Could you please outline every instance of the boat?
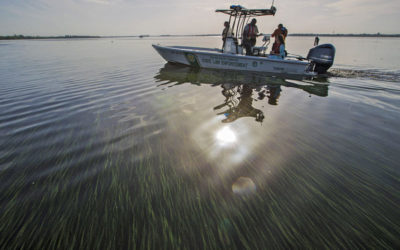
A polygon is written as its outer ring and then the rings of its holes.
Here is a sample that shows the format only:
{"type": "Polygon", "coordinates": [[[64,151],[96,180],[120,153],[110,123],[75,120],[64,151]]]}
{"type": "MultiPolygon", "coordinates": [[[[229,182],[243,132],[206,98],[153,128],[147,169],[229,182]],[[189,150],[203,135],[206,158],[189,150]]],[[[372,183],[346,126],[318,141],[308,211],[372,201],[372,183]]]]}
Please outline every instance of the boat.
{"type": "Polygon", "coordinates": [[[307,57],[294,55],[290,55],[282,59],[276,59],[266,53],[270,40],[269,35],[264,35],[262,40],[263,42],[262,46],[252,48],[252,55],[245,55],[240,41],[242,40],[241,33],[242,35],[245,26],[249,21],[251,17],[270,16],[274,16],[276,12],[276,7],[272,6],[268,9],[248,9],[240,5],[231,5],[229,9],[217,9],[216,12],[229,15],[229,27],[236,31],[233,37],[227,37],[223,45],[222,49],[184,46],[172,46],[152,45],[157,52],[168,62],[181,64],[197,68],[202,68],[232,70],[277,74],[310,76],[314,76],[318,74],[324,74],[333,64],[335,53],[335,47],[331,44],[326,44],[318,45],[309,50],[307,57]]]}

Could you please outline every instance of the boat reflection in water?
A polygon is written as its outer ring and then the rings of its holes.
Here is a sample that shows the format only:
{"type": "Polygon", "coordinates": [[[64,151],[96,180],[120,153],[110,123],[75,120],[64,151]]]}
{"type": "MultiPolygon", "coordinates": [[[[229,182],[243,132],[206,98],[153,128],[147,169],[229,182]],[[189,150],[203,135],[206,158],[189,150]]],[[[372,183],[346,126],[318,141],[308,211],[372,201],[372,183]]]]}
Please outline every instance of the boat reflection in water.
{"type": "MultiPolygon", "coordinates": [[[[197,113],[192,119],[197,121],[190,126],[190,135],[187,140],[192,142],[207,161],[207,165],[213,166],[212,174],[207,176],[209,182],[213,184],[215,189],[223,187],[227,180],[231,181],[231,192],[237,196],[248,196],[258,192],[259,184],[271,179],[275,170],[279,171],[280,164],[286,160],[289,154],[277,153],[275,146],[276,135],[280,130],[280,123],[275,123],[273,119],[265,119],[268,107],[275,108],[283,98],[282,93],[287,92],[289,97],[293,95],[286,88],[294,88],[305,92],[310,95],[328,96],[328,87],[326,79],[318,79],[288,78],[284,76],[274,76],[251,72],[204,69],[196,69],[184,66],[167,63],[155,77],[161,87],[169,88],[186,84],[193,84],[197,86],[210,85],[223,95],[224,99],[202,95],[194,100],[207,100],[205,103],[197,103],[193,105],[198,108],[199,106],[214,110],[216,117],[210,118],[209,112],[187,112],[189,114],[197,113]],[[267,166],[261,163],[260,168],[256,167],[257,174],[253,174],[247,171],[248,161],[261,151],[263,156],[266,149],[274,156],[267,166]],[[257,129],[254,123],[239,118],[250,118],[259,123],[267,123],[266,127],[257,129]],[[209,100],[219,105],[207,106],[209,100]],[[200,116],[203,120],[199,123],[200,116]]],[[[193,102],[186,99],[180,103],[193,102]]],[[[281,141],[279,145],[289,145],[281,141]]],[[[278,107],[285,107],[283,103],[278,107]]],[[[277,113],[273,112],[274,118],[277,113]]],[[[206,89],[203,93],[208,93],[206,89]]]]}
{"type": "Polygon", "coordinates": [[[258,73],[254,73],[207,69],[196,69],[184,66],[167,63],[154,78],[160,81],[168,81],[158,86],[169,85],[179,85],[185,83],[189,83],[198,85],[203,84],[210,84],[214,86],[220,86],[222,89],[221,93],[225,98],[223,103],[214,107],[214,110],[218,111],[218,115],[224,115],[223,123],[229,123],[243,117],[252,117],[258,122],[262,122],[264,118],[263,111],[253,107],[253,94],[257,93],[257,100],[268,99],[268,104],[273,105],[277,105],[282,92],[281,86],[300,89],[310,94],[323,97],[328,96],[328,79],[320,77],[310,79],[289,77],[284,75],[274,76],[258,73]]]}
{"type": "Polygon", "coordinates": [[[218,110],[223,109],[223,111],[218,113],[218,115],[225,115],[227,119],[223,119],[222,122],[232,122],[242,117],[254,117],[257,122],[262,122],[264,118],[264,115],[262,111],[252,106],[253,100],[252,96],[253,92],[253,87],[247,84],[238,85],[226,84],[222,84],[221,87],[223,88],[222,93],[226,98],[223,104],[214,107],[214,110],[218,110]]]}

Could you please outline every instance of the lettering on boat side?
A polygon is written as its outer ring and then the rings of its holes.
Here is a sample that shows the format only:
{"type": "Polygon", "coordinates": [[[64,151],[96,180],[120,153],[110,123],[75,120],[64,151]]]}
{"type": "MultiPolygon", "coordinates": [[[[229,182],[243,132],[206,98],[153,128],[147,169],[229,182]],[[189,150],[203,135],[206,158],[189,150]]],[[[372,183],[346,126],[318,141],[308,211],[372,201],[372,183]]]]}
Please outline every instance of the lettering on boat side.
{"type": "Polygon", "coordinates": [[[215,56],[210,56],[212,57],[202,58],[201,57],[201,62],[204,63],[209,64],[220,65],[236,67],[243,68],[247,68],[248,64],[249,63],[244,63],[240,62],[235,58],[227,58],[215,56]]]}
{"type": "Polygon", "coordinates": [[[247,68],[248,63],[247,65],[247,63],[231,62],[221,61],[222,66],[223,65],[227,65],[236,67],[247,68]]]}
{"type": "Polygon", "coordinates": [[[254,66],[252,67],[257,67],[258,65],[257,61],[253,61],[252,65],[254,66]]]}
{"type": "Polygon", "coordinates": [[[274,70],[280,71],[284,71],[284,68],[278,67],[273,67],[274,70]]]}

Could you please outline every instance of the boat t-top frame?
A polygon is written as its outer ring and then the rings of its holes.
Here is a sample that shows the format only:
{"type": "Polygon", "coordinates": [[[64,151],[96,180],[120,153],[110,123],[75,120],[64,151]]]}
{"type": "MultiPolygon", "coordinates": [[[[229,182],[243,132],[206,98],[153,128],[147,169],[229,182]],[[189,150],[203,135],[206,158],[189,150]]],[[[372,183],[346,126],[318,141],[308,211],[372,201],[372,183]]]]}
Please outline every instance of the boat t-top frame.
{"type": "Polygon", "coordinates": [[[235,39],[241,39],[241,36],[243,32],[245,25],[250,21],[248,20],[252,17],[266,16],[270,15],[274,16],[276,12],[276,8],[272,5],[270,9],[247,9],[244,7],[240,5],[232,5],[231,4],[230,9],[217,9],[216,12],[223,13],[229,15],[229,27],[232,27],[233,34],[235,39]],[[232,26],[231,25],[232,22],[232,26]]]}

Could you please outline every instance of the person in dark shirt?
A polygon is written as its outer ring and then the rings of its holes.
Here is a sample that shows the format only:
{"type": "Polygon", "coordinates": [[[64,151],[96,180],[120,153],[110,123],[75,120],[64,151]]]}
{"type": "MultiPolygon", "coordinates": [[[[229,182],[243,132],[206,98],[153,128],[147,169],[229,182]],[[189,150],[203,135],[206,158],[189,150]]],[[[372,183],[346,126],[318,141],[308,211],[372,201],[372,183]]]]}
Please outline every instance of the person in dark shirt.
{"type": "Polygon", "coordinates": [[[242,38],[243,44],[246,50],[246,55],[252,55],[252,48],[256,43],[256,38],[258,35],[258,28],[256,25],[257,20],[254,17],[251,22],[246,25],[244,29],[242,38]]]}

